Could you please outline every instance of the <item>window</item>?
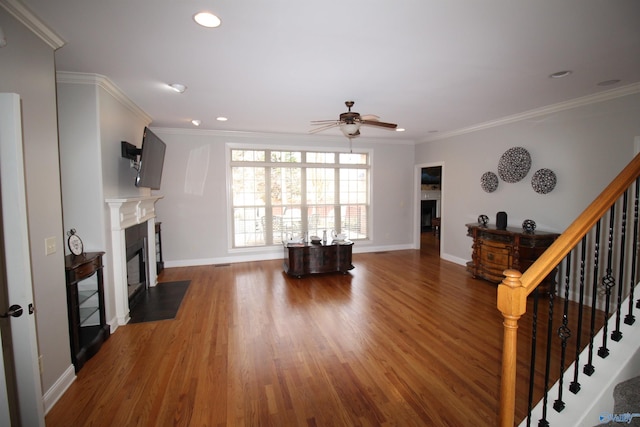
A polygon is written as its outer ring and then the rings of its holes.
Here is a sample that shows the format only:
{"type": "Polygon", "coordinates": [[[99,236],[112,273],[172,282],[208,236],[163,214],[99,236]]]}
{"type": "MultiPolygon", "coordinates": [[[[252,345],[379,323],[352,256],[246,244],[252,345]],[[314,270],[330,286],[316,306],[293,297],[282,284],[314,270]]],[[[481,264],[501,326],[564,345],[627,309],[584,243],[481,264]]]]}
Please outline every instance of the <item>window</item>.
{"type": "Polygon", "coordinates": [[[345,234],[350,240],[367,239],[369,226],[369,155],[365,153],[352,153],[251,149],[233,149],[230,156],[231,196],[233,248],[238,248],[275,245],[291,237],[296,237],[305,233],[321,236],[324,230],[345,234]]]}

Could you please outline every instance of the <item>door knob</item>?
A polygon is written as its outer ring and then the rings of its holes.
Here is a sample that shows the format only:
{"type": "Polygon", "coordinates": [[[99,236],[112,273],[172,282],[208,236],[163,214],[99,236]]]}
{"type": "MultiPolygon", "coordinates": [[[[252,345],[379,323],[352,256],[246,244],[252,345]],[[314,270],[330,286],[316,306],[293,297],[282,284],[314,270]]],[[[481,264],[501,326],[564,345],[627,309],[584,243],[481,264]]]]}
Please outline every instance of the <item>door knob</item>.
{"type": "Polygon", "coordinates": [[[10,316],[15,317],[20,317],[23,312],[23,308],[19,305],[15,305],[10,306],[8,311],[4,314],[0,314],[0,318],[6,318],[10,316]]]}

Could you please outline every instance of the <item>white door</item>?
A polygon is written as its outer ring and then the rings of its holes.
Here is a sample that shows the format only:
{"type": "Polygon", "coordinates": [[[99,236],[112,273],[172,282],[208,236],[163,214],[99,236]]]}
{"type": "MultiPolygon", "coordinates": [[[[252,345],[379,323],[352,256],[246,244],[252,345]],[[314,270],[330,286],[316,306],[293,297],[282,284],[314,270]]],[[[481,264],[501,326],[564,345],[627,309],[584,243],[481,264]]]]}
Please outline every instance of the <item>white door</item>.
{"type": "MultiPolygon", "coordinates": [[[[42,391],[39,368],[35,318],[33,307],[33,297],[25,189],[20,101],[19,95],[2,93],[0,97],[0,190],[1,194],[3,242],[4,248],[4,260],[7,299],[10,306],[20,306],[23,312],[19,317],[10,316],[0,319],[0,323],[10,325],[10,334],[6,333],[7,329],[2,329],[2,338],[6,340],[8,334],[11,339],[10,347],[4,346],[5,357],[8,351],[13,353],[14,373],[9,369],[2,375],[3,379],[15,378],[15,390],[6,388],[6,382],[2,385],[10,397],[13,392],[17,394],[17,410],[20,421],[12,420],[14,425],[45,427],[42,391]]],[[[5,315],[9,310],[9,306],[2,306],[0,310],[0,315],[5,315]]]]}

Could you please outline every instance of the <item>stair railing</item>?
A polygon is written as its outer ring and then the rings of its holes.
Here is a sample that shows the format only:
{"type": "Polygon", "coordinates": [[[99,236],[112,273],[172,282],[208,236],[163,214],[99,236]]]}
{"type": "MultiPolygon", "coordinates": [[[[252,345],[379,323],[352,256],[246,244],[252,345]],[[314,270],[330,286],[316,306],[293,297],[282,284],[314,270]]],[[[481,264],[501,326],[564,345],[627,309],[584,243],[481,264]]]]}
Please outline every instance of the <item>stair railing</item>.
{"type": "MultiPolygon", "coordinates": [[[[527,310],[527,299],[547,276],[561,273],[567,280],[565,288],[565,301],[569,296],[569,283],[574,275],[579,273],[580,289],[579,324],[582,324],[585,273],[583,267],[579,268],[580,272],[574,274],[570,271],[572,250],[583,263],[585,259],[586,236],[590,233],[597,235],[595,244],[589,244],[595,247],[595,268],[593,272],[594,280],[599,280],[598,264],[599,256],[599,236],[602,219],[606,217],[610,220],[608,231],[608,259],[605,266],[606,270],[601,284],[594,283],[592,304],[595,313],[596,286],[606,290],[606,315],[608,319],[612,290],[615,286],[611,272],[614,234],[621,243],[622,254],[615,255],[615,260],[624,263],[625,245],[633,248],[633,255],[627,258],[632,265],[631,274],[626,269],[625,276],[631,275],[631,294],[636,281],[635,274],[636,252],[638,237],[638,189],[640,185],[640,155],[639,153],[547,250],[524,273],[514,270],[506,270],[504,279],[498,287],[497,306],[503,315],[503,349],[499,417],[501,427],[510,427],[514,426],[516,406],[516,381],[518,322],[527,310]],[[626,231],[627,195],[633,186],[636,190],[634,210],[634,239],[630,245],[625,242],[626,231]],[[622,232],[617,227],[614,231],[614,218],[622,217],[622,232]],[[615,213],[615,206],[624,203],[623,213],[615,213]]],[[[565,303],[563,323],[557,331],[562,341],[562,357],[560,370],[564,370],[566,342],[571,333],[566,326],[567,303],[565,303]]],[[[549,329],[551,333],[555,292],[555,284],[549,293],[550,314],[549,329]]],[[[616,317],[616,329],[612,334],[612,340],[620,339],[619,326],[620,313],[616,317]]],[[[623,291],[622,272],[618,272],[620,279],[620,286],[617,292],[619,309],[623,291]]],[[[560,396],[553,406],[558,412],[565,407],[560,396]]],[[[535,364],[535,313],[534,316],[532,357],[535,364]]],[[[606,340],[603,348],[598,351],[599,357],[607,357],[606,340]]],[[[594,369],[590,359],[584,371],[587,376],[594,369]]],[[[579,387],[574,380],[570,388],[572,392],[577,393],[579,387]]],[[[593,322],[594,316],[592,312],[591,323],[591,348],[593,345],[593,322]]],[[[625,319],[625,323],[633,323],[633,316],[630,312],[625,319]]],[[[535,292],[535,306],[537,311],[538,292],[535,292]]],[[[549,425],[542,419],[539,425],[549,425]]],[[[560,382],[564,375],[561,371],[560,382]]],[[[549,372],[547,367],[546,382],[549,372]]],[[[608,321],[604,325],[606,330],[608,321]]],[[[545,391],[545,404],[547,396],[545,391]]]]}

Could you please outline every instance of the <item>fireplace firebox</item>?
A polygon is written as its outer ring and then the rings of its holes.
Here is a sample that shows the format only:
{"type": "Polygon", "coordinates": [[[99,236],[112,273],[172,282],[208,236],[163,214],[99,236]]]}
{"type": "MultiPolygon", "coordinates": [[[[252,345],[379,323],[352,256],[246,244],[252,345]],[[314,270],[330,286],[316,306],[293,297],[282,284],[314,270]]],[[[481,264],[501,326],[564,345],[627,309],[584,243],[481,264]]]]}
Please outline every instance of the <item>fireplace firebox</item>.
{"type": "Polygon", "coordinates": [[[146,262],[147,244],[147,224],[138,224],[125,229],[126,260],[127,274],[127,288],[129,304],[130,309],[135,306],[148,287],[146,262]]]}

